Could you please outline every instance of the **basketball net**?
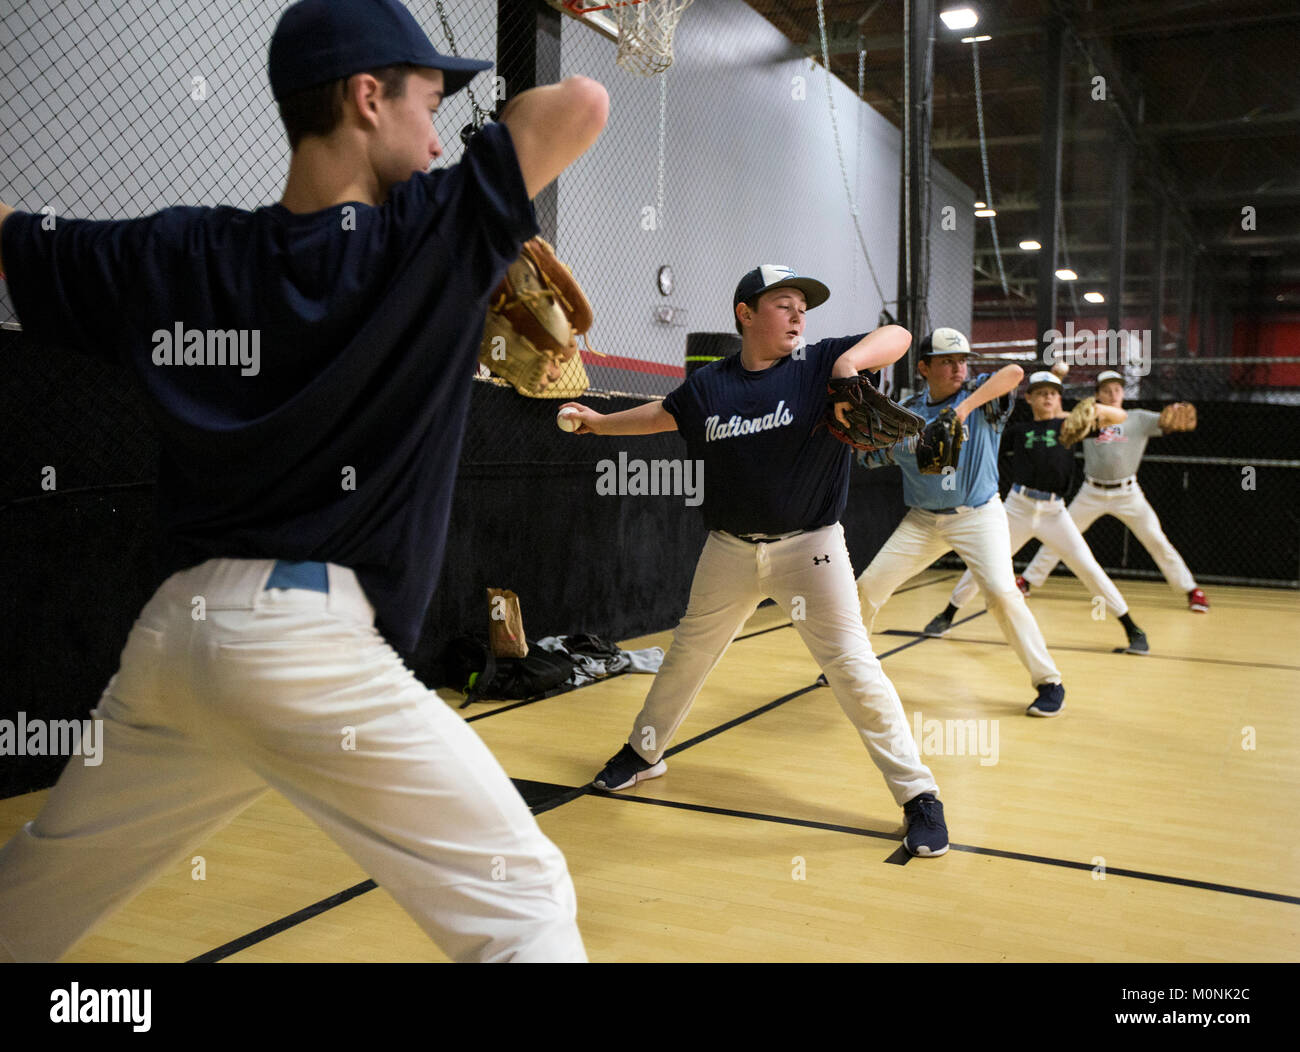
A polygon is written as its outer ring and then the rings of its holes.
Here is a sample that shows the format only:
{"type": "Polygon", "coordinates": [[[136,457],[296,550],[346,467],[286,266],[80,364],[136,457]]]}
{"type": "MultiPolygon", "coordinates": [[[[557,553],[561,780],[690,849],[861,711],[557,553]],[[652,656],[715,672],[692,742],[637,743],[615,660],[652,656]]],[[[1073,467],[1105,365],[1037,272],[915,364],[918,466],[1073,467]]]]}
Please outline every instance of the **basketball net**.
{"type": "Polygon", "coordinates": [[[628,0],[602,5],[587,4],[580,0],[566,0],[564,6],[575,14],[584,14],[599,10],[608,10],[608,16],[618,27],[618,48],[616,61],[623,69],[639,75],[650,76],[662,73],[672,65],[674,33],[681,15],[694,0],[628,0]]]}

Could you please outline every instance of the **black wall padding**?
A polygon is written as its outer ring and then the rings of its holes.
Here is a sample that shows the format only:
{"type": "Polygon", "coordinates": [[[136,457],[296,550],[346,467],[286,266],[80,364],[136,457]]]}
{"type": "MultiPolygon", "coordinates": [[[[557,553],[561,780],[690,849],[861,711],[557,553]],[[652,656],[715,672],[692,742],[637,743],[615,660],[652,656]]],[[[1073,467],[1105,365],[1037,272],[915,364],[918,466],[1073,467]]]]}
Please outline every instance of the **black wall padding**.
{"type": "MultiPolygon", "coordinates": [[[[1300,577],[1300,469],[1258,466],[1257,460],[1297,460],[1295,437],[1300,431],[1300,407],[1233,402],[1198,404],[1197,430],[1150,439],[1137,479],[1160,521],[1163,530],[1195,576],[1226,576],[1293,586],[1300,577]],[[1227,464],[1163,463],[1150,459],[1154,456],[1221,458],[1245,463],[1227,464]],[[1244,488],[1245,468],[1253,466],[1254,489],[1244,488]]],[[[1101,564],[1119,577],[1130,571],[1159,574],[1158,567],[1135,537],[1114,517],[1099,519],[1084,536],[1101,564]]],[[[1141,408],[1160,411],[1162,402],[1125,402],[1125,409],[1141,408]]],[[[1031,541],[1021,550],[1021,562],[1037,553],[1039,542],[1031,541]]],[[[1013,420],[1029,419],[1028,405],[1018,403],[1013,420]]],[[[1081,461],[1077,467],[1075,492],[1083,479],[1081,461]]],[[[956,558],[947,558],[945,565],[958,565],[956,558]]]]}

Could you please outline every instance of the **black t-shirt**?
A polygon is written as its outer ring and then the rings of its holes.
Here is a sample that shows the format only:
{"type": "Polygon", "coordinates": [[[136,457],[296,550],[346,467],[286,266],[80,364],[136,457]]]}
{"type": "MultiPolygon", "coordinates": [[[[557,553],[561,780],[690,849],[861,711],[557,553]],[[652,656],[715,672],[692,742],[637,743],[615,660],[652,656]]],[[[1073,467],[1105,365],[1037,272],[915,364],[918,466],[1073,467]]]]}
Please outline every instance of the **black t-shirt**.
{"type": "Polygon", "coordinates": [[[706,366],[666,397],[663,406],[676,420],[691,459],[704,462],[703,509],[706,527],[735,534],[756,533],[777,534],[831,525],[839,520],[847,501],[851,449],[817,426],[825,414],[828,382],[835,360],[864,337],[860,335],[826,340],[805,347],[802,359],[791,355],[760,371],[745,370],[739,353],[706,366]]]}
{"type": "Polygon", "coordinates": [[[214,557],[329,561],[353,568],[377,613],[377,625],[400,650],[414,647],[439,576],[474,367],[489,295],[525,240],[538,230],[508,128],[490,124],[471,140],[460,164],[396,184],[381,207],[350,203],[309,214],[293,214],[277,204],[256,209],[179,207],[128,221],[59,220],[48,230],[42,216],[16,212],[3,225],[3,250],[13,302],[27,335],[39,343],[78,350],[124,365],[140,382],[161,440],[157,511],[171,547],[169,569],[179,570],[214,557]]]}
{"type": "Polygon", "coordinates": [[[1045,421],[1028,421],[1008,426],[1003,446],[1011,452],[1010,473],[1011,481],[1033,489],[1050,492],[1063,497],[1069,490],[1075,466],[1074,451],[1060,443],[1059,433],[1064,418],[1045,421]]]}

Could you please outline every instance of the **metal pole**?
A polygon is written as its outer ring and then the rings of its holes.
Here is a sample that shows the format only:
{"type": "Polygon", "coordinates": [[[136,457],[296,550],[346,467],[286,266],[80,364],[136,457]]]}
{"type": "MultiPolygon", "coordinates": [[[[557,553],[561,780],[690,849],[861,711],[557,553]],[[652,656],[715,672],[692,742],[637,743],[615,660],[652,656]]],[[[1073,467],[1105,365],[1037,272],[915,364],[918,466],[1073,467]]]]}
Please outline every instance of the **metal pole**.
{"type": "Polygon", "coordinates": [[[1036,285],[1037,337],[1040,355],[1046,346],[1045,339],[1047,331],[1056,329],[1056,300],[1057,232],[1061,203],[1061,162],[1064,101],[1064,26],[1061,18],[1053,13],[1046,20],[1044,50],[1043,115],[1038,186],[1039,214],[1039,240],[1042,246],[1039,254],[1036,285]]]}

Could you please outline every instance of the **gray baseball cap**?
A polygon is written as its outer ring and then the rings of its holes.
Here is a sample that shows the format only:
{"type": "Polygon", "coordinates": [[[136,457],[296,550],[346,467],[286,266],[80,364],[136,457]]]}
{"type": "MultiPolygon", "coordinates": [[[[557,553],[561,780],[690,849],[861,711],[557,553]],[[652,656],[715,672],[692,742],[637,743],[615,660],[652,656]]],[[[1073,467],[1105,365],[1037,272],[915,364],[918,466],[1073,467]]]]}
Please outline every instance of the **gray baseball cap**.
{"type": "Polygon", "coordinates": [[[957,354],[969,355],[973,354],[967,337],[956,329],[941,326],[923,338],[919,346],[918,358],[922,360],[935,357],[957,354]]]}

